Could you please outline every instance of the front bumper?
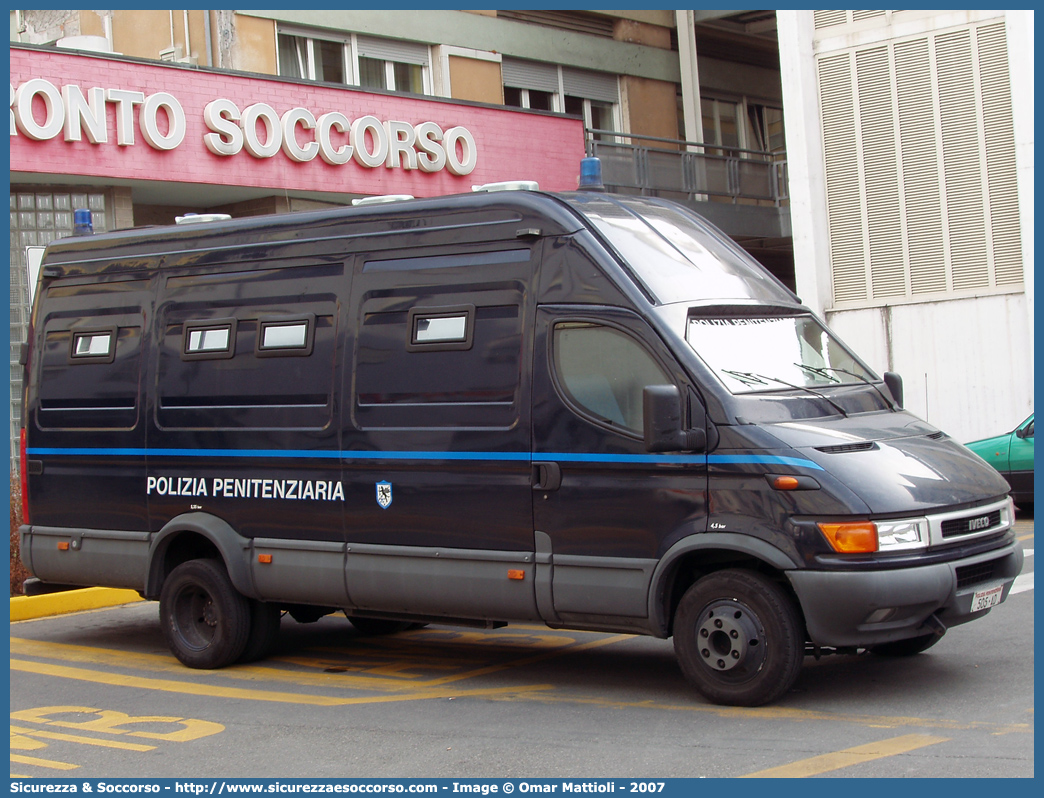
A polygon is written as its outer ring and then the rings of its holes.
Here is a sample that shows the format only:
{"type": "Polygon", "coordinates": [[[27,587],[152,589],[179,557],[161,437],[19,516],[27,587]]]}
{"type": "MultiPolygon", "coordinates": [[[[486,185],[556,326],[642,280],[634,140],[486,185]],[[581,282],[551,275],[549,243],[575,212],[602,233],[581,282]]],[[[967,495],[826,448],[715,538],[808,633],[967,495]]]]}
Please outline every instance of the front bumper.
{"type": "Polygon", "coordinates": [[[1003,548],[953,561],[887,570],[861,571],[850,570],[838,571],[795,570],[786,572],[802,607],[809,639],[816,645],[833,647],[864,647],[939,632],[940,626],[931,617],[948,627],[968,622],[989,613],[989,609],[972,611],[973,596],[978,591],[1002,585],[1002,601],[1006,599],[1023,564],[1024,556],[1020,545],[1014,542],[1003,548]]]}

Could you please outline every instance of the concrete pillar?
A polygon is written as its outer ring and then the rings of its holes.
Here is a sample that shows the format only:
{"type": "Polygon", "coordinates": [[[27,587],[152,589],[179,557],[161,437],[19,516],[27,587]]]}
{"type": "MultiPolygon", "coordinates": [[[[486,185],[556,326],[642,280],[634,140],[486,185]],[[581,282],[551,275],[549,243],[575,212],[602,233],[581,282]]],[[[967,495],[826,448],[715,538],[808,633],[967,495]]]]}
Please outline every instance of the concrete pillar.
{"type": "Polygon", "coordinates": [[[819,95],[813,46],[813,11],[789,11],[779,10],[777,19],[787,158],[796,291],[806,305],[821,316],[832,304],[832,283],[826,198],[826,185],[819,95]]]}

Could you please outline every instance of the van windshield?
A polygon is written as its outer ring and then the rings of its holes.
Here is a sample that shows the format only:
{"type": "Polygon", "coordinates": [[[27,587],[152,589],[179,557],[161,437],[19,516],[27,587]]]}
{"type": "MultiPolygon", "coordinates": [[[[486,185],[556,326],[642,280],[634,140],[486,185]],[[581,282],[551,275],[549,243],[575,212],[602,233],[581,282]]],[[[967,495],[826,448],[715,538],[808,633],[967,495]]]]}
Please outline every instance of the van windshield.
{"type": "Polygon", "coordinates": [[[811,388],[876,381],[878,377],[858,361],[851,352],[810,314],[781,317],[693,317],[688,320],[686,337],[690,345],[733,394],[811,388]]]}
{"type": "Polygon", "coordinates": [[[764,303],[793,304],[797,300],[783,285],[726,236],[683,207],[643,198],[623,198],[614,196],[570,194],[571,201],[620,254],[634,274],[660,303],[667,304],[711,297],[717,300],[753,300],[764,303]]]}

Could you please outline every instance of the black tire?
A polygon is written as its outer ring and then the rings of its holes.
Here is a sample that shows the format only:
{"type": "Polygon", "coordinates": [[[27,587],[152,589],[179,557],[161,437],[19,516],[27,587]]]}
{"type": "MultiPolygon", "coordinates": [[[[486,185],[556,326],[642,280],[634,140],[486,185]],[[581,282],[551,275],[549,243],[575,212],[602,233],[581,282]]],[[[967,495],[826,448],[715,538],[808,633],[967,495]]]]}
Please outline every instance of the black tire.
{"type": "Polygon", "coordinates": [[[793,599],[775,583],[755,572],[742,570],[723,570],[703,577],[688,589],[677,607],[674,623],[674,644],[677,658],[686,679],[712,703],[742,706],[759,706],[773,701],[788,691],[797,679],[804,657],[804,633],[802,619],[793,599]]]}
{"type": "Polygon", "coordinates": [[[890,642],[869,647],[868,650],[874,655],[893,657],[906,657],[918,654],[933,646],[943,637],[933,633],[927,635],[890,642]]]}
{"type": "Polygon", "coordinates": [[[250,630],[250,611],[247,599],[238,592],[232,584],[222,562],[210,559],[189,560],[176,567],[165,580],[160,596],[160,617],[164,636],[173,654],[187,667],[201,669],[218,669],[235,662],[245,650],[250,630]]]}
{"type": "Polygon", "coordinates": [[[385,619],[381,619],[349,616],[349,620],[354,628],[362,635],[371,636],[380,636],[394,634],[405,630],[411,627],[411,623],[385,619]]]}
{"type": "Polygon", "coordinates": [[[274,647],[278,639],[282,614],[280,608],[274,604],[258,601],[250,601],[250,629],[245,649],[238,659],[238,662],[253,662],[267,657],[274,647]]]}

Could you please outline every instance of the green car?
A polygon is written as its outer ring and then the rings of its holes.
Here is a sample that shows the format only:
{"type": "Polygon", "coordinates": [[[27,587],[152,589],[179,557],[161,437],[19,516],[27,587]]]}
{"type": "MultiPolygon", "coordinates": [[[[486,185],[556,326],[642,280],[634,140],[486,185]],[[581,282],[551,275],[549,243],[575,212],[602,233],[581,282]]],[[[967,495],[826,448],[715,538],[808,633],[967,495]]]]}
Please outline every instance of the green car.
{"type": "Polygon", "coordinates": [[[1002,435],[965,444],[1003,475],[1010,485],[1012,498],[1019,505],[1032,506],[1034,493],[1034,415],[1032,414],[1013,431],[1002,435]]]}

